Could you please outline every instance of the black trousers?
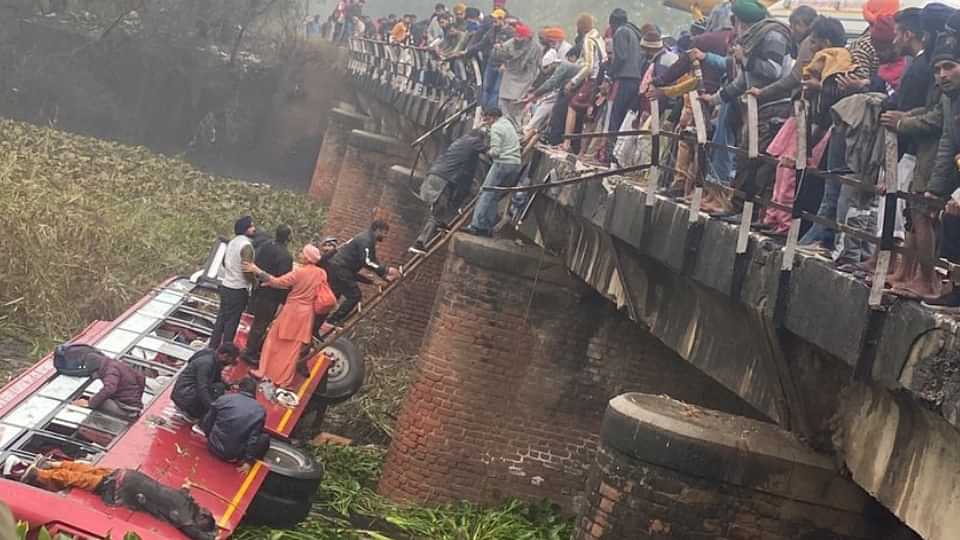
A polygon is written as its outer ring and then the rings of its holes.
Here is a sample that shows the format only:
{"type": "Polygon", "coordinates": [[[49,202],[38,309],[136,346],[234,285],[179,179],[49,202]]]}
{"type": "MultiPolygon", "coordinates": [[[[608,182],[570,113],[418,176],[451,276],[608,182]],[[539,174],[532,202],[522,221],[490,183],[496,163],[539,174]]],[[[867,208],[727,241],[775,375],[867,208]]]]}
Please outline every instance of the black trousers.
{"type": "MultiPolygon", "coordinates": [[[[751,160],[744,154],[738,154],[736,158],[736,170],[734,182],[734,187],[744,192],[749,197],[767,195],[771,188],[775,179],[777,165],[763,160],[751,160]]],[[[771,105],[758,112],[758,149],[760,153],[764,153],[777,134],[790,113],[790,103],[771,105]]],[[[741,145],[746,146],[748,142],[745,121],[742,128],[741,145]]],[[[733,199],[738,208],[742,206],[743,199],[738,196],[733,199]]],[[[760,210],[755,207],[755,211],[760,210]]]]}
{"type": "Polygon", "coordinates": [[[547,143],[551,145],[558,145],[562,143],[569,106],[569,96],[561,92],[558,96],[556,101],[552,109],[549,124],[549,128],[547,134],[547,143]]]}
{"type": "MultiPolygon", "coordinates": [[[[199,397],[196,393],[189,395],[180,395],[173,393],[171,398],[177,408],[193,418],[200,420],[206,415],[208,408],[199,397]]],[[[214,400],[226,392],[226,386],[223,382],[213,383],[211,390],[211,395],[214,400]]]]}
{"type": "Polygon", "coordinates": [[[960,218],[949,214],[943,214],[941,221],[941,233],[940,256],[947,259],[954,264],[960,263],[960,218]]]}
{"type": "Polygon", "coordinates": [[[258,289],[253,295],[251,301],[251,312],[253,316],[253,322],[247,338],[245,353],[251,358],[259,358],[268,328],[275,318],[279,307],[281,303],[279,298],[274,294],[275,290],[258,289]]]}
{"type": "Polygon", "coordinates": [[[347,318],[352,311],[362,299],[362,293],[355,275],[348,270],[333,267],[328,273],[328,282],[335,296],[344,298],[337,310],[326,319],[331,323],[334,324],[341,322],[347,318]]]}
{"type": "MultiPolygon", "coordinates": [[[[610,118],[610,123],[607,127],[607,131],[614,132],[619,131],[627,113],[638,95],[640,82],[642,82],[638,79],[617,79],[616,82],[617,87],[615,96],[612,104],[610,118]]],[[[611,148],[617,137],[613,136],[611,139],[611,148]]]]}
{"type": "Polygon", "coordinates": [[[249,298],[249,291],[245,289],[234,289],[220,286],[218,292],[220,299],[220,304],[209,346],[215,350],[223,343],[233,342],[238,327],[249,298]]]}

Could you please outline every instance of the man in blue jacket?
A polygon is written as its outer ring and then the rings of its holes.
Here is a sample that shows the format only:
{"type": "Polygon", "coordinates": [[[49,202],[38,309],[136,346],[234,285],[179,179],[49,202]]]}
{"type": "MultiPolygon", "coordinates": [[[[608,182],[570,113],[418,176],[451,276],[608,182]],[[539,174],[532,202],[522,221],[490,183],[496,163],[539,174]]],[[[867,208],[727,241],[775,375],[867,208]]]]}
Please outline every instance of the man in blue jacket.
{"type": "Polygon", "coordinates": [[[250,378],[245,378],[238,383],[238,392],[228,393],[216,399],[200,424],[200,428],[207,438],[207,447],[212,454],[224,461],[241,464],[243,468],[247,468],[255,461],[263,457],[270,446],[270,436],[264,432],[266,410],[256,399],[256,382],[250,378]]]}

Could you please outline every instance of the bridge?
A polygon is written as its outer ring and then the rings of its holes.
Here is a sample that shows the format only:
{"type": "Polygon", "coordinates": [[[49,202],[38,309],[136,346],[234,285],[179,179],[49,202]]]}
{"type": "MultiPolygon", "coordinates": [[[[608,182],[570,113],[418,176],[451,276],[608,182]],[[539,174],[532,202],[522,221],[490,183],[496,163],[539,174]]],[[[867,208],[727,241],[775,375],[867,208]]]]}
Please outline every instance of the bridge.
{"type": "MultiPolygon", "coordinates": [[[[549,498],[579,517],[576,538],[956,538],[960,532],[960,360],[956,320],[925,309],[919,303],[884,297],[824,260],[661,195],[636,176],[591,167],[543,149],[531,158],[528,171],[533,185],[552,185],[536,193],[521,222],[503,238],[488,239],[458,234],[392,296],[381,319],[420,363],[397,425],[379,490],[396,500],[492,502],[506,497],[549,498]]],[[[382,250],[384,260],[402,261],[428,210],[414,195],[419,172],[442,147],[472,126],[479,67],[471,61],[440,62],[428,51],[356,39],[345,53],[353,90],[332,112],[311,184],[311,195],[329,205],[327,232],[342,236],[366,226],[374,211],[389,217],[393,229],[382,250]]]]}

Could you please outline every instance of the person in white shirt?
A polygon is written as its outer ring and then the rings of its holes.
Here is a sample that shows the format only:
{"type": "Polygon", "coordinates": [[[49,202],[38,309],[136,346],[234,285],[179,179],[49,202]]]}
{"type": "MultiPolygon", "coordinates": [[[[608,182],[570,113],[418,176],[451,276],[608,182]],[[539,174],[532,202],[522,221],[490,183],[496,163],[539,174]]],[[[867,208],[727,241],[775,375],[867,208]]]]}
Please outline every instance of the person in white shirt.
{"type": "Polygon", "coordinates": [[[254,262],[254,248],[251,240],[257,232],[251,216],[244,216],[236,221],[234,227],[235,236],[227,245],[221,272],[221,283],[218,291],[220,302],[218,313],[208,347],[216,349],[223,343],[233,342],[242,315],[247,305],[254,278],[253,274],[243,271],[243,264],[254,262]]]}

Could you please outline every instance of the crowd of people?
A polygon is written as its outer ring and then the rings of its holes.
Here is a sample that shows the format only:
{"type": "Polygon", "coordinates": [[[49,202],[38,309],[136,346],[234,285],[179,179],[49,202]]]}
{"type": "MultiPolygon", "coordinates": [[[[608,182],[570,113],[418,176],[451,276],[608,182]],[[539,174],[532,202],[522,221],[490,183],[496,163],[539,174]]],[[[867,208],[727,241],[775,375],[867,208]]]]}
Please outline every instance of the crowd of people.
{"type": "MultiPolygon", "coordinates": [[[[426,20],[411,14],[371,20],[354,8],[362,23],[347,26],[352,34],[398,45],[430,48],[439,60],[477,59],[483,74],[477,100],[487,122],[443,153],[430,170],[421,194],[436,210],[416,248],[421,249],[432,231],[450,217],[451,204],[463,191],[462,171],[487,151],[495,163],[484,183],[489,186],[515,182],[521,155],[538,143],[550,150],[574,153],[583,161],[602,166],[628,166],[651,158],[648,138],[616,135],[623,130],[649,129],[655,102],[662,131],[695,132],[695,109],[703,111],[710,144],[706,161],[696,159],[696,143],[687,139],[661,145],[661,191],[689,201],[697,185],[702,187],[701,210],[726,220],[739,220],[745,200],[774,202],[756,205],[753,226],[775,237],[788,235],[793,207],[877,237],[883,221],[885,131],[893,131],[899,139],[898,191],[917,195],[900,198],[896,219],[897,253],[884,286],[895,294],[921,300],[934,309],[960,310],[960,291],[941,279],[936,269],[937,259],[960,260],[960,202],[950,200],[958,183],[953,101],[960,90],[960,14],[940,2],[900,9],[898,0],[868,0],[862,10],[868,30],[850,39],[842,22],[801,4],[783,21],[773,17],[760,0],[729,0],[705,15],[694,9],[692,25],[668,36],[655,22],[632,21],[624,9],[613,9],[603,29],[590,14],[579,15],[572,35],[560,26],[534,29],[509,13],[505,0],[495,0],[487,13],[460,3],[449,10],[440,3],[426,20]],[[725,146],[748,146],[747,95],[758,101],[757,150],[769,159],[750,159],[745,153],[728,151],[725,146]],[[806,156],[799,157],[794,101],[803,101],[807,119],[806,156]],[[797,174],[796,160],[805,158],[810,169],[857,178],[861,185],[840,182],[829,174],[797,174]],[[607,132],[607,136],[569,137],[583,132],[607,132]],[[508,124],[516,137],[503,135],[508,124]]],[[[869,280],[876,266],[877,243],[803,219],[799,246],[833,261],[839,269],[869,280]]],[[[497,197],[484,191],[468,233],[491,235],[497,197]]],[[[363,0],[345,0],[335,14],[348,12],[363,0]]]]}

